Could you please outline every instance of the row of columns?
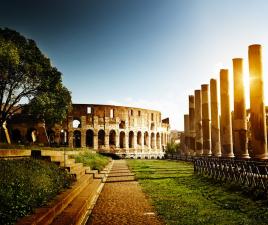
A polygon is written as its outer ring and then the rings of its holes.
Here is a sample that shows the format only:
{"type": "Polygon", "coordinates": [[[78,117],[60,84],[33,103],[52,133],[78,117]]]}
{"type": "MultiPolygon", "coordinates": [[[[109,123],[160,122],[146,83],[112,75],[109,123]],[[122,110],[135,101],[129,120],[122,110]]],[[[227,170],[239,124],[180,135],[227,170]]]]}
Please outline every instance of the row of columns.
{"type": "MultiPolygon", "coordinates": [[[[216,79],[211,79],[209,84],[201,84],[201,90],[195,90],[194,95],[189,95],[189,114],[184,115],[185,153],[188,155],[224,157],[229,158],[235,157],[242,158],[249,158],[248,147],[248,135],[246,106],[244,82],[243,63],[243,58],[233,58],[234,103],[234,107],[233,118],[231,113],[230,86],[229,73],[227,69],[220,69],[220,116],[219,114],[218,87],[216,79]]],[[[253,158],[260,159],[268,159],[267,149],[266,120],[264,97],[262,66],[261,45],[251,45],[248,49],[249,70],[250,78],[250,109],[251,141],[253,152],[253,158]]]]}

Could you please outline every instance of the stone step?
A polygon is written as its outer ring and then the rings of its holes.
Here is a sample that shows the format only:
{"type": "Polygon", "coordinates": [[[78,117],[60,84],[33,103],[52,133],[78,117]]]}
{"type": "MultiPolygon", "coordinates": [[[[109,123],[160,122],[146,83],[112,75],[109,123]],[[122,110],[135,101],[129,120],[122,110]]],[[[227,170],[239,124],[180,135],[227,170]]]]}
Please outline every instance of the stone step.
{"type": "Polygon", "coordinates": [[[63,161],[60,161],[60,166],[63,167],[64,167],[64,164],[66,165],[70,165],[75,164],[75,159],[66,159],[65,162],[65,164],[63,159],[63,161]]]}
{"type": "Polygon", "coordinates": [[[54,156],[64,156],[64,151],[49,150],[41,150],[41,156],[51,156],[49,157],[54,156]]]}
{"type": "Polygon", "coordinates": [[[98,170],[89,170],[91,171],[86,171],[87,174],[92,174],[94,178],[98,175],[98,170]]]}
{"type": "Polygon", "coordinates": [[[72,169],[70,172],[71,174],[75,176],[76,180],[79,180],[84,174],[85,176],[85,170],[82,166],[81,169],[79,166],[78,168],[72,169]]]}
{"type": "Polygon", "coordinates": [[[81,192],[69,205],[61,214],[57,216],[51,224],[52,225],[76,225],[81,224],[87,212],[92,206],[96,198],[99,187],[100,189],[101,181],[98,179],[94,179],[91,183],[86,186],[81,192]]]}
{"type": "Polygon", "coordinates": [[[72,164],[67,164],[66,163],[65,168],[69,170],[67,171],[71,171],[69,172],[71,173],[76,170],[83,168],[83,163],[70,163],[72,164]]]}
{"type": "Polygon", "coordinates": [[[82,177],[69,189],[56,197],[48,206],[36,209],[34,213],[34,214],[25,217],[19,220],[16,224],[19,225],[47,225],[51,223],[55,218],[57,215],[61,214],[64,210],[81,192],[83,190],[93,181],[93,175],[87,174],[82,177]]]}

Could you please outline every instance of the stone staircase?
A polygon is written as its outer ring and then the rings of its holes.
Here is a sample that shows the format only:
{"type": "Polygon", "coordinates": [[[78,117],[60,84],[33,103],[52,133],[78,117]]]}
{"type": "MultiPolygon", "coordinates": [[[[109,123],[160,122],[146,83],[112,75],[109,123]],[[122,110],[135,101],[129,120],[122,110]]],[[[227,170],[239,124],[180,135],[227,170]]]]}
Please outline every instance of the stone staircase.
{"type": "Polygon", "coordinates": [[[83,167],[83,163],[75,163],[75,160],[70,158],[68,154],[67,155],[62,152],[50,151],[41,151],[41,156],[67,169],[70,173],[74,175],[77,181],[73,184],[71,188],[59,195],[48,205],[44,207],[35,210],[34,214],[25,217],[18,221],[16,225],[47,225],[51,224],[56,225],[74,225],[83,224],[86,220],[88,215],[92,210],[97,199],[102,189],[103,185],[111,168],[113,162],[107,165],[104,170],[99,173],[97,170],[92,170],[88,167],[83,167]]]}

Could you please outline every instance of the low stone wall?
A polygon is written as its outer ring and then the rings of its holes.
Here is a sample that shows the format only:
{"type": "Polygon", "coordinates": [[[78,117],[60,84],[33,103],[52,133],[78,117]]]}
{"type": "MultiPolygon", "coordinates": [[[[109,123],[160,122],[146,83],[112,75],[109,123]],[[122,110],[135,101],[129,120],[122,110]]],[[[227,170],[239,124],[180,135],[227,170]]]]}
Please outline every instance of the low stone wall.
{"type": "Polygon", "coordinates": [[[30,157],[31,155],[31,150],[27,150],[15,149],[0,149],[0,159],[3,158],[8,158],[25,157],[30,157]]]}

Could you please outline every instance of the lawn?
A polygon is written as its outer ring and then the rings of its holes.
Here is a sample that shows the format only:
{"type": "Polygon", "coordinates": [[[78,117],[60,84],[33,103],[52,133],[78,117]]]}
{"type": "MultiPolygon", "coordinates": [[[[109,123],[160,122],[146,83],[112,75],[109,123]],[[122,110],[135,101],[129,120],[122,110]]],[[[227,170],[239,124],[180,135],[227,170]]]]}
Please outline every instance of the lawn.
{"type": "Polygon", "coordinates": [[[128,160],[128,164],[132,171],[136,173],[136,176],[144,191],[150,198],[157,212],[167,224],[180,224],[184,225],[191,224],[195,225],[204,224],[230,225],[233,224],[250,224],[255,225],[268,224],[268,201],[255,195],[250,195],[249,192],[237,187],[216,182],[206,178],[199,177],[193,173],[193,163],[158,160],[128,160]]]}

